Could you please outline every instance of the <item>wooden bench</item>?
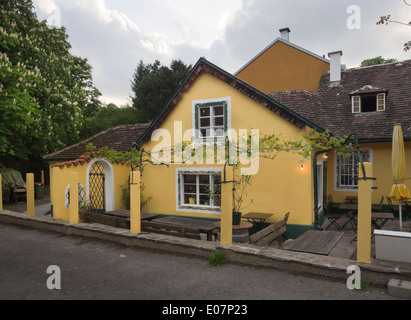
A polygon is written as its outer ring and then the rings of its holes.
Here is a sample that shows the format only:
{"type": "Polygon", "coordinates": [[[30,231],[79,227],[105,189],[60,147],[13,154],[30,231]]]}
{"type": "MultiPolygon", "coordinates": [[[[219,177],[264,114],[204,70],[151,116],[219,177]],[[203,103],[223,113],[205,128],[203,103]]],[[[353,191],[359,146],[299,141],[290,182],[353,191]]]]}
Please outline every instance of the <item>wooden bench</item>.
{"type": "Polygon", "coordinates": [[[130,219],[128,218],[124,218],[116,216],[112,216],[98,213],[94,213],[85,211],[79,211],[79,219],[87,223],[98,223],[115,227],[119,228],[130,229],[130,219]]]}
{"type": "Polygon", "coordinates": [[[18,203],[19,199],[22,198],[26,199],[27,194],[26,189],[27,188],[19,187],[12,187],[12,200],[16,203],[18,203]]]}
{"type": "Polygon", "coordinates": [[[283,242],[282,236],[287,230],[286,225],[289,217],[289,213],[287,213],[284,218],[284,219],[278,222],[274,223],[260,231],[250,236],[250,243],[254,245],[263,246],[268,246],[272,242],[278,238],[281,246],[283,242]]]}
{"type": "Polygon", "coordinates": [[[175,225],[164,223],[157,222],[155,221],[141,221],[141,225],[142,231],[156,233],[163,234],[180,237],[195,239],[202,240],[200,235],[201,229],[191,228],[175,225]]]}

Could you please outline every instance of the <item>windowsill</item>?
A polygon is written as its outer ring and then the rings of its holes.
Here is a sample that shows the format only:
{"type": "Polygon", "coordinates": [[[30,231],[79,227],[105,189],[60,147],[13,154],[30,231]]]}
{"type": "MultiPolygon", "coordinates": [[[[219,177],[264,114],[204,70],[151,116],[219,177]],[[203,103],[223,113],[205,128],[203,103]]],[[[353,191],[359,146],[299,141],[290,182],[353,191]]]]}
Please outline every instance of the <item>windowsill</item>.
{"type": "Polygon", "coordinates": [[[199,205],[180,205],[177,210],[178,211],[193,212],[202,213],[221,214],[221,207],[215,207],[199,205]]]}
{"type": "Polygon", "coordinates": [[[336,191],[349,192],[358,192],[358,187],[354,188],[355,187],[338,187],[334,190],[336,191]]]}
{"type": "Polygon", "coordinates": [[[370,115],[377,114],[385,112],[385,110],[380,110],[382,111],[378,111],[362,112],[352,112],[352,114],[357,115],[368,115],[368,114],[370,115]]]}

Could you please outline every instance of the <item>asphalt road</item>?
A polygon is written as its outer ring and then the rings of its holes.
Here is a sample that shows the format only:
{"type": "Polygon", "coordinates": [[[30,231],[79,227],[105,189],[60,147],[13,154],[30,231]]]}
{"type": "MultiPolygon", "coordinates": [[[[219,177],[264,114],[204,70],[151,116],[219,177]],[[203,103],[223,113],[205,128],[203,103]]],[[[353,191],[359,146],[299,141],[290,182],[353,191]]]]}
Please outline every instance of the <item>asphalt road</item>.
{"type": "Polygon", "coordinates": [[[268,269],[253,268],[230,264],[218,267],[211,267],[206,259],[195,258],[157,253],[84,238],[65,236],[58,234],[8,225],[0,224],[0,300],[47,300],[51,299],[72,300],[84,299],[95,300],[99,299],[108,300],[173,300],[177,299],[194,301],[207,300],[307,300],[338,299],[395,299],[387,294],[386,290],[378,288],[369,291],[349,290],[344,282],[334,282],[323,279],[299,276],[268,269]],[[60,284],[60,289],[49,289],[48,286],[60,284]],[[57,266],[58,270],[54,269],[47,271],[50,266],[57,266]],[[55,279],[60,273],[60,282],[55,279]]]}

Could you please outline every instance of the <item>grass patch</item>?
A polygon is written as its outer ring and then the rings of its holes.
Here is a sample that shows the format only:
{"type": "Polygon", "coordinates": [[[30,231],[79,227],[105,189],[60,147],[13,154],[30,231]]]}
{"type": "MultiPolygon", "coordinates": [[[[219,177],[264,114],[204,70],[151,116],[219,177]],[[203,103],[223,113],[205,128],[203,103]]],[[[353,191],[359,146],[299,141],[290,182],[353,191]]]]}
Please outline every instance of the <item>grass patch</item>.
{"type": "Polygon", "coordinates": [[[217,250],[214,254],[212,258],[210,258],[209,263],[210,265],[214,267],[223,265],[228,263],[228,260],[225,253],[223,251],[219,250],[217,250]]]}
{"type": "Polygon", "coordinates": [[[361,290],[364,291],[370,291],[374,289],[374,286],[368,281],[362,281],[361,279],[361,290]]]}

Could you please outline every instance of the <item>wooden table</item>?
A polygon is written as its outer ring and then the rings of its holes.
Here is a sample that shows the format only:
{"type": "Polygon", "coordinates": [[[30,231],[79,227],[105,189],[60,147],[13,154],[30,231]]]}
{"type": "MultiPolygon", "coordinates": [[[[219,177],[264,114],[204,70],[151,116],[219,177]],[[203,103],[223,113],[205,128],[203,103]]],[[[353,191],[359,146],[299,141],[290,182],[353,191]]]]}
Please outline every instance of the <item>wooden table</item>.
{"type": "Polygon", "coordinates": [[[293,241],[285,244],[282,248],[283,249],[292,251],[303,252],[321,255],[328,255],[330,252],[340,240],[344,234],[343,232],[327,231],[321,231],[309,230],[293,241]]]}
{"type": "Polygon", "coordinates": [[[269,213],[251,212],[250,212],[246,214],[242,216],[242,217],[247,219],[249,222],[253,222],[253,223],[259,231],[260,230],[261,230],[265,220],[272,216],[274,214],[269,213]]]}
{"type": "Polygon", "coordinates": [[[198,229],[203,233],[207,233],[207,241],[212,241],[213,230],[217,228],[214,224],[213,222],[209,221],[202,220],[182,217],[170,216],[166,216],[168,217],[158,218],[152,221],[156,222],[180,226],[189,228],[198,229]]]}

